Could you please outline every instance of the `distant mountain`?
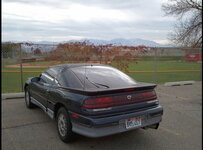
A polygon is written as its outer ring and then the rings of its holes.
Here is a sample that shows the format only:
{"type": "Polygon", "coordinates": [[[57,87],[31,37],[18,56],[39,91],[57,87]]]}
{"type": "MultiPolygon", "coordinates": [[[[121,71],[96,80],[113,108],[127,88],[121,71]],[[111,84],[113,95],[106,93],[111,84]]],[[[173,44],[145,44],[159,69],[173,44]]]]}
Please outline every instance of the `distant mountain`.
{"type": "Polygon", "coordinates": [[[39,44],[43,44],[54,45],[59,43],[61,42],[57,42],[47,41],[40,41],[36,42],[32,42],[30,43],[39,44]]]}
{"type": "Polygon", "coordinates": [[[138,39],[114,39],[110,41],[112,43],[116,45],[120,45],[133,46],[137,46],[142,45],[156,47],[161,47],[162,45],[157,43],[153,41],[140,39],[136,38],[138,39]]]}
{"type": "MultiPolygon", "coordinates": [[[[172,47],[175,45],[167,44],[160,44],[153,41],[136,38],[134,39],[129,39],[118,38],[110,40],[105,40],[89,39],[73,40],[57,42],[49,41],[40,41],[36,42],[32,41],[22,41],[20,42],[27,43],[25,42],[30,43],[37,44],[39,45],[31,45],[33,46],[23,45],[22,47],[24,51],[29,52],[30,52],[38,48],[44,51],[45,52],[51,51],[51,50],[55,49],[57,44],[62,43],[79,42],[83,42],[85,41],[95,45],[99,45],[112,44],[116,46],[138,46],[142,45],[152,47],[172,47]],[[45,44],[47,45],[44,45],[45,44]]],[[[13,41],[11,42],[18,43],[19,43],[19,41],[13,41]]]]}
{"type": "MultiPolygon", "coordinates": [[[[83,41],[89,42],[95,45],[100,45],[111,44],[119,46],[119,45],[128,46],[137,46],[142,45],[154,47],[170,47],[175,45],[167,44],[160,44],[153,41],[136,38],[134,39],[127,39],[119,38],[115,38],[117,39],[107,40],[90,39],[73,40],[57,42],[49,41],[40,41],[36,42],[32,41],[21,41],[22,42],[26,42],[36,44],[46,44],[53,45],[61,43],[79,42],[85,42],[83,41]]],[[[11,41],[17,43],[20,41],[18,41],[11,41]]]]}
{"type": "Polygon", "coordinates": [[[157,43],[153,41],[140,39],[136,38],[137,39],[130,39],[116,38],[118,39],[113,39],[108,41],[106,40],[87,39],[77,40],[63,41],[62,43],[70,42],[74,42],[78,41],[80,42],[87,41],[95,45],[99,45],[112,44],[118,46],[122,45],[123,46],[137,46],[142,45],[154,47],[166,47],[165,45],[157,43]]]}

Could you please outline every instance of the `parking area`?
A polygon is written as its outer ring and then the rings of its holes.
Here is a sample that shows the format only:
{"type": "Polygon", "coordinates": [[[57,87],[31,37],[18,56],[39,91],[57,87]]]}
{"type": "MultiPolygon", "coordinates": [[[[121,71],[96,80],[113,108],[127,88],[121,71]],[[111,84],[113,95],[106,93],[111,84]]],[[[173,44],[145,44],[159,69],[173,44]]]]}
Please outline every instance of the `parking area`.
{"type": "Polygon", "coordinates": [[[164,109],[163,119],[158,130],[150,129],[145,130],[141,129],[115,135],[94,139],[81,136],[77,136],[77,139],[73,142],[69,144],[64,143],[58,138],[55,122],[48,117],[41,109],[37,108],[30,110],[25,107],[24,99],[16,99],[2,100],[2,148],[5,150],[48,150],[46,149],[55,150],[61,149],[74,150],[84,150],[88,149],[107,150],[113,150],[111,149],[122,150],[126,149],[129,150],[171,150],[198,150],[202,149],[202,82],[196,82],[194,85],[190,85],[167,87],[159,84],[156,89],[160,102],[164,109]]]}

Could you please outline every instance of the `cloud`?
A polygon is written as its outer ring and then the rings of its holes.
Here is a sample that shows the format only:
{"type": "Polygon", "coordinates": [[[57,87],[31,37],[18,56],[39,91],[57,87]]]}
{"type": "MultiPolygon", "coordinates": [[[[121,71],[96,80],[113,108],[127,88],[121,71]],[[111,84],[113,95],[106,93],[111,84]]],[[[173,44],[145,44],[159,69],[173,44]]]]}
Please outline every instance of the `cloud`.
{"type": "Polygon", "coordinates": [[[126,1],[120,0],[113,0],[109,1],[105,0],[91,0],[87,1],[81,0],[58,1],[48,0],[37,0],[33,1],[27,0],[3,0],[2,5],[2,21],[3,41],[12,40],[56,40],[54,41],[85,38],[107,39],[120,38],[141,38],[149,40],[166,40],[168,32],[172,29],[174,22],[174,18],[163,17],[163,12],[161,12],[161,0],[130,0],[126,1]]]}
{"type": "Polygon", "coordinates": [[[168,40],[154,40],[154,42],[162,44],[173,44],[168,40]]]}

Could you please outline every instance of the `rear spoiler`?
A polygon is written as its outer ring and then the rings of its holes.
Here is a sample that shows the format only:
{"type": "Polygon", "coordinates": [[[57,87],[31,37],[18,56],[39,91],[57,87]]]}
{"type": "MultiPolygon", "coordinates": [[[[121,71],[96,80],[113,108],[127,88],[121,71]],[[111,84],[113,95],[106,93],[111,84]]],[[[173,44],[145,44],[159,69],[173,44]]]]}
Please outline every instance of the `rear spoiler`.
{"type": "Polygon", "coordinates": [[[60,89],[66,90],[76,93],[85,95],[90,96],[102,95],[107,94],[119,93],[131,91],[139,91],[153,89],[157,86],[156,84],[146,83],[141,82],[137,82],[137,84],[133,86],[126,87],[120,88],[116,88],[100,89],[88,89],[84,91],[84,89],[75,88],[63,87],[57,87],[60,89]]]}

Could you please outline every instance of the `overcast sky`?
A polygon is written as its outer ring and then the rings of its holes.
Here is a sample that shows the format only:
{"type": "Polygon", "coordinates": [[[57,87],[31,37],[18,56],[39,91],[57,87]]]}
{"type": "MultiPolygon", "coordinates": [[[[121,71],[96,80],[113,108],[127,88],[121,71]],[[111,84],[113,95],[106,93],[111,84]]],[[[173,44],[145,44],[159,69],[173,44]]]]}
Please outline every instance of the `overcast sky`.
{"type": "Polygon", "coordinates": [[[167,43],[167,35],[173,28],[175,22],[175,18],[164,16],[164,13],[161,9],[161,4],[167,0],[2,0],[2,35],[3,41],[65,41],[73,39],[82,39],[87,38],[109,40],[116,38],[122,38],[131,39],[138,38],[155,41],[159,43],[167,43]]]}

